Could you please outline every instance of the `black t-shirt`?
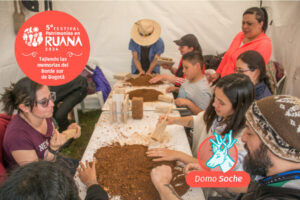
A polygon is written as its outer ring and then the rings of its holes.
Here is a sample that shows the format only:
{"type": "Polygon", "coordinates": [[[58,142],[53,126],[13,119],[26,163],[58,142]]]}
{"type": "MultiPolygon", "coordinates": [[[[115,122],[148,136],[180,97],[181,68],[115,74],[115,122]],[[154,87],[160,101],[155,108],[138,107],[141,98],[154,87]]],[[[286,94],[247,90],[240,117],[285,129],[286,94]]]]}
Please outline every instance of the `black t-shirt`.
{"type": "Polygon", "coordinates": [[[141,61],[142,69],[146,72],[149,68],[150,65],[149,56],[150,47],[141,46],[141,61]]]}
{"type": "Polygon", "coordinates": [[[176,77],[178,77],[182,78],[184,74],[183,73],[183,67],[182,62],[180,66],[178,69],[175,74],[176,77]]]}

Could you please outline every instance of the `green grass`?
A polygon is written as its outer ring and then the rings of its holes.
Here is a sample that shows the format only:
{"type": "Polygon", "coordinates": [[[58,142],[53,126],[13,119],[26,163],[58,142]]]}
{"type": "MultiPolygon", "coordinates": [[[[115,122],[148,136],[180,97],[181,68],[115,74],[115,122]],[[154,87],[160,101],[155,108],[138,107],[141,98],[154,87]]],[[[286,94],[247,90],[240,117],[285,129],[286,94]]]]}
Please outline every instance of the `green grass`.
{"type": "Polygon", "coordinates": [[[67,147],[63,148],[60,154],[65,156],[68,157],[80,160],[87,146],[94,129],[94,127],[98,120],[101,113],[101,111],[99,110],[92,110],[94,111],[90,111],[83,113],[81,112],[83,111],[78,111],[79,121],[81,128],[81,137],[75,140],[67,147]]]}

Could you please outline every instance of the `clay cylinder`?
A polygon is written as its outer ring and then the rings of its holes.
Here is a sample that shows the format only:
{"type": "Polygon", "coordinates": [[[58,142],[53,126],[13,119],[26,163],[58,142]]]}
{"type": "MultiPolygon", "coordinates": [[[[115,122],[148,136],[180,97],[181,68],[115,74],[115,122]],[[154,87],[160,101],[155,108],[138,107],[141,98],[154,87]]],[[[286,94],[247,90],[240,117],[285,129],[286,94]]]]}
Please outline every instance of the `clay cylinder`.
{"type": "Polygon", "coordinates": [[[135,119],[142,119],[143,117],[143,98],[141,97],[133,97],[132,100],[132,118],[135,119]]]}

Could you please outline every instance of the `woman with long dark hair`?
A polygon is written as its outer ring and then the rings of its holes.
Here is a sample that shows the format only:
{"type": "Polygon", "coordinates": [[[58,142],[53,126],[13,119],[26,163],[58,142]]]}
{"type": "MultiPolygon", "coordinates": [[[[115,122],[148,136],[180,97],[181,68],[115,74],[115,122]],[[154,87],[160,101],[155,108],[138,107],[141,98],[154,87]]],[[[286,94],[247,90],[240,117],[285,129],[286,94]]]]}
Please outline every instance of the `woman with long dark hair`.
{"type": "MultiPolygon", "coordinates": [[[[167,124],[173,124],[184,125],[182,126],[193,128],[192,141],[192,151],[193,157],[183,152],[164,148],[157,148],[148,150],[147,156],[155,158],[152,161],[170,161],[177,160],[183,162],[184,164],[193,163],[198,163],[197,155],[201,143],[207,138],[216,133],[223,136],[231,131],[232,131],[232,136],[237,139],[236,145],[238,150],[238,159],[233,171],[239,171],[243,170],[243,160],[246,154],[246,151],[241,140],[241,136],[244,129],[245,119],[245,113],[254,100],[254,87],[249,77],[243,74],[231,74],[220,79],[216,84],[214,96],[207,109],[195,116],[179,117],[167,117],[167,124]]],[[[234,189],[218,189],[217,191],[224,197],[234,197],[236,193],[244,192],[246,188],[238,188],[234,189]]],[[[205,149],[200,152],[200,162],[207,162],[206,158],[209,154],[208,149],[205,149]]],[[[214,190],[207,189],[206,192],[206,196],[215,196],[214,190]]]]}
{"type": "MultiPolygon", "coordinates": [[[[167,122],[169,124],[178,124],[187,127],[193,128],[192,143],[192,152],[193,156],[190,156],[182,152],[163,148],[150,149],[146,154],[150,157],[156,157],[153,161],[174,160],[179,160],[186,164],[193,162],[197,162],[197,155],[200,144],[208,137],[213,135],[215,132],[221,135],[228,133],[232,130],[234,138],[239,138],[243,129],[245,121],[244,115],[248,108],[254,100],[254,88],[252,83],[247,75],[239,74],[232,74],[222,78],[217,82],[214,95],[207,109],[195,116],[179,117],[168,117],[167,122]]],[[[243,144],[238,140],[237,145],[239,150],[243,151],[243,144]]]]}

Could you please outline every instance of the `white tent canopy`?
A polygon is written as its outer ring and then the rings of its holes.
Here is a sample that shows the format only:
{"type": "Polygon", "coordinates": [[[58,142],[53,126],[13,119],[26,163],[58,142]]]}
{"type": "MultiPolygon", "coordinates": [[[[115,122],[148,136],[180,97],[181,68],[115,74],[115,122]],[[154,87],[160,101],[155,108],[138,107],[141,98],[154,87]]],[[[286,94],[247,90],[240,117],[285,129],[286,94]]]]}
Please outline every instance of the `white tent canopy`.
{"type": "MultiPolygon", "coordinates": [[[[73,1],[63,1],[53,0],[53,6],[54,10],[62,11],[70,14],[79,20],[83,25],[88,33],[91,46],[90,59],[95,60],[100,64],[105,74],[111,83],[113,83],[112,75],[116,73],[125,72],[130,72],[131,53],[128,49],[130,34],[130,30],[134,22],[143,18],[148,18],[153,19],[160,23],[162,30],[161,38],[165,41],[165,51],[164,56],[173,58],[178,63],[180,56],[179,51],[173,41],[188,33],[192,33],[196,35],[202,47],[204,55],[220,53],[226,51],[234,37],[241,29],[242,14],[247,8],[260,5],[260,1],[182,1],[170,1],[166,0],[162,1],[73,1]]],[[[273,47],[272,60],[276,60],[282,64],[287,72],[287,79],[284,93],[300,97],[300,90],[298,86],[300,82],[300,1],[263,1],[262,5],[267,8],[269,15],[269,21],[272,21],[272,25],[268,27],[267,35],[271,38],[273,47]]],[[[0,33],[1,37],[0,44],[0,93],[3,93],[3,87],[7,87],[11,82],[15,82],[24,75],[17,65],[14,54],[14,47],[15,35],[13,29],[13,14],[14,10],[13,1],[0,1],[0,33]]],[[[25,14],[27,19],[36,13],[26,10],[25,14]]],[[[40,9],[42,12],[44,4],[40,1],[40,9]]]]}

